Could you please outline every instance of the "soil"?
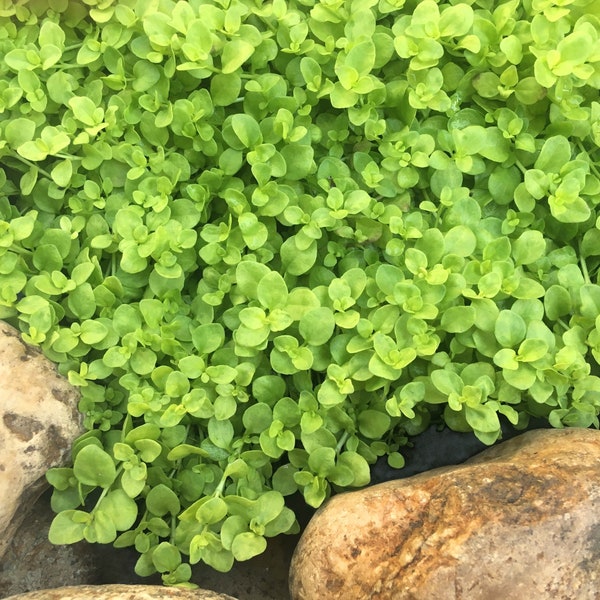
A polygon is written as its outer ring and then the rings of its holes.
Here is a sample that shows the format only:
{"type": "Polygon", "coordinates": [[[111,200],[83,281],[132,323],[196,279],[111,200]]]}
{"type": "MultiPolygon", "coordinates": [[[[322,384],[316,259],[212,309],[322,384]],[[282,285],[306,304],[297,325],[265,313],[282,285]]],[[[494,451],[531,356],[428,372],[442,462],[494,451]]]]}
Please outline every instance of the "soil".
{"type": "MultiPolygon", "coordinates": [[[[35,590],[60,587],[69,585],[123,583],[130,584],[161,584],[160,577],[141,578],[135,575],[134,566],[139,555],[130,549],[116,549],[109,545],[104,545],[81,543],[68,546],[54,546],[47,541],[48,530],[54,514],[49,505],[50,492],[45,492],[36,503],[15,536],[6,554],[0,561],[0,598],[35,590]]],[[[299,535],[271,538],[264,554],[243,563],[237,563],[230,573],[220,573],[204,565],[194,565],[192,581],[202,588],[228,594],[240,600],[289,600],[288,571],[293,551],[299,539],[299,535]]]]}

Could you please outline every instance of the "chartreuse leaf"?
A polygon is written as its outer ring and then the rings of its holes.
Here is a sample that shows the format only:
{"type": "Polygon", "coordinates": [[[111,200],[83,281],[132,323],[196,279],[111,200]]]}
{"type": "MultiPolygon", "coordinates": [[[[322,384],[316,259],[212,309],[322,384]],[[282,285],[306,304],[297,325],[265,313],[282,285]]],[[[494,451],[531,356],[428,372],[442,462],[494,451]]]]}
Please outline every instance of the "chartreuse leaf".
{"type": "Polygon", "coordinates": [[[477,432],[489,433],[499,431],[500,427],[500,422],[498,418],[497,413],[489,404],[480,404],[475,406],[467,405],[465,407],[465,418],[468,424],[477,432]]]}
{"type": "Polygon", "coordinates": [[[563,166],[570,160],[572,152],[570,144],[566,137],[559,135],[548,138],[545,142],[535,163],[535,168],[547,173],[558,173],[563,166]]]}
{"type": "Polygon", "coordinates": [[[231,545],[231,551],[235,559],[241,561],[248,560],[264,552],[267,546],[267,542],[264,537],[253,532],[248,531],[246,532],[242,532],[235,536],[231,545]]]}
{"type": "Polygon", "coordinates": [[[262,277],[257,286],[257,298],[264,307],[271,310],[284,307],[288,296],[288,289],[282,276],[276,272],[270,272],[262,277]]]}
{"type": "Polygon", "coordinates": [[[317,258],[317,243],[313,241],[309,243],[308,247],[299,247],[295,236],[287,239],[280,248],[283,269],[291,275],[298,276],[308,272],[314,265],[317,258]]]}
{"type": "Polygon", "coordinates": [[[84,532],[86,524],[89,519],[89,514],[83,511],[77,510],[66,510],[59,513],[54,517],[49,530],[48,537],[51,543],[59,545],[76,543],[84,539],[84,532]]]}
{"type": "Polygon", "coordinates": [[[262,137],[259,125],[255,119],[252,116],[244,114],[235,114],[231,120],[231,126],[234,133],[244,147],[249,148],[256,146],[262,141],[262,137]]]}
{"type": "Polygon", "coordinates": [[[117,531],[125,531],[131,528],[137,519],[138,509],[136,502],[129,497],[123,490],[117,489],[108,493],[98,504],[95,510],[104,512],[113,524],[117,531]]]}
{"type": "Polygon", "coordinates": [[[320,307],[308,311],[300,318],[299,325],[299,329],[300,333],[307,343],[316,346],[320,346],[326,343],[332,337],[336,324],[333,312],[329,309],[324,307],[320,307]]]}
{"type": "Polygon", "coordinates": [[[244,40],[239,39],[237,40],[232,40],[226,43],[223,49],[222,56],[222,74],[230,74],[234,72],[247,60],[251,57],[254,51],[254,46],[244,40]]]}
{"type": "Polygon", "coordinates": [[[106,488],[112,484],[116,477],[116,473],[115,464],[109,454],[96,445],[91,444],[84,447],[80,450],[75,458],[73,468],[73,472],[75,476],[82,484],[106,488]]]}
{"type": "Polygon", "coordinates": [[[146,498],[146,505],[149,511],[155,515],[163,517],[162,516],[168,513],[175,515],[179,513],[180,509],[180,503],[176,494],[169,488],[163,484],[160,484],[151,489],[146,498]]]}
{"type": "Polygon", "coordinates": [[[79,408],[87,432],[73,444],[73,464],[49,471],[55,517],[49,533],[53,543],[91,542],[133,547],[140,557],[134,570],[145,577],[159,572],[165,585],[188,585],[193,562],[223,571],[264,551],[267,537],[298,530],[286,497],[298,493],[316,508],[334,491],[368,485],[371,466],[384,456],[396,468],[404,467],[403,445],[428,427],[448,426],[491,445],[500,439],[499,414],[518,428],[540,415],[555,426],[599,427],[600,287],[598,40],[597,1],[437,1],[113,2],[3,2],[2,77],[0,77],[0,318],[19,328],[24,341],[39,348],[80,391],[79,408]]]}
{"type": "Polygon", "coordinates": [[[507,347],[513,347],[522,341],[526,334],[526,324],[522,317],[515,313],[508,310],[503,310],[499,312],[494,331],[496,338],[501,345],[507,347]]]}
{"type": "Polygon", "coordinates": [[[8,144],[15,148],[17,148],[23,144],[30,141],[34,138],[36,127],[35,121],[29,119],[20,117],[13,120],[5,125],[4,138],[8,144]]]}
{"type": "Polygon", "coordinates": [[[173,571],[178,568],[181,562],[181,554],[178,548],[167,542],[162,542],[157,546],[156,546],[152,553],[152,562],[155,568],[159,573],[163,573],[173,571]]]}

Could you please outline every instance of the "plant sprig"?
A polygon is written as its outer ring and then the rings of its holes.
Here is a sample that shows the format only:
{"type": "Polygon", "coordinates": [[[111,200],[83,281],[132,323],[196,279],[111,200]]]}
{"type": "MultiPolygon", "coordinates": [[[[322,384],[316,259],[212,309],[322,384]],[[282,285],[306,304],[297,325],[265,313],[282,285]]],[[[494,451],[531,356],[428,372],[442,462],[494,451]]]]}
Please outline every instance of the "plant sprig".
{"type": "Polygon", "coordinates": [[[600,235],[599,199],[600,88],[599,20],[592,1],[419,2],[415,0],[189,0],[51,0],[47,3],[24,0],[5,6],[1,14],[0,115],[0,317],[19,327],[26,342],[38,345],[81,392],[80,408],[89,431],[73,444],[73,466],[48,471],[56,516],[49,534],[54,543],[97,542],[137,548],[137,574],[161,573],[166,584],[190,585],[191,565],[203,561],[221,572],[264,551],[267,538],[299,529],[285,499],[298,491],[315,508],[335,491],[369,484],[369,465],[385,454],[393,467],[403,466],[402,445],[435,420],[492,444],[501,437],[500,418],[524,429],[530,416],[547,418],[553,426],[599,426],[600,398],[600,235]]]}

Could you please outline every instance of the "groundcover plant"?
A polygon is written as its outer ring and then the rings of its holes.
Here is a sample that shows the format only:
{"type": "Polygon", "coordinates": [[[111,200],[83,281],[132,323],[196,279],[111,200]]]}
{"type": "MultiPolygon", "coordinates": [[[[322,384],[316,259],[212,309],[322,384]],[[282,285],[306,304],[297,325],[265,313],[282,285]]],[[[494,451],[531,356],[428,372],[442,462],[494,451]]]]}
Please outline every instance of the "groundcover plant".
{"type": "Polygon", "coordinates": [[[20,328],[24,339],[40,348],[81,391],[80,407],[89,431],[74,443],[72,467],[49,470],[55,516],[49,538],[58,545],[83,540],[137,548],[139,575],[161,574],[166,584],[190,585],[191,565],[202,561],[221,571],[264,551],[267,537],[297,530],[296,518],[284,498],[299,491],[310,506],[318,507],[331,492],[368,484],[370,464],[382,455],[401,468],[403,443],[437,419],[490,445],[500,437],[500,415],[520,429],[533,414],[557,426],[597,426],[600,407],[599,163],[600,125],[600,2],[596,0],[459,0],[449,3],[420,0],[1,0],[0,9],[0,317],[20,328]]]}

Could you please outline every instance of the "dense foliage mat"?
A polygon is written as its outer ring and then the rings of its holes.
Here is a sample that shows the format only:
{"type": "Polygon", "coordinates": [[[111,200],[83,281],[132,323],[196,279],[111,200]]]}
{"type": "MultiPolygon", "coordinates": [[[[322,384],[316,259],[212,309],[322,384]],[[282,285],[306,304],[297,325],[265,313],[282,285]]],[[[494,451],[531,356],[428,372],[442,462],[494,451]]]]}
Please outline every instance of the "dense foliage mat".
{"type": "Polygon", "coordinates": [[[402,444],[438,419],[491,445],[501,436],[499,415],[521,429],[531,415],[548,419],[553,426],[598,426],[600,338],[599,232],[600,154],[600,2],[596,0],[471,0],[447,2],[405,0],[2,0],[0,12],[0,317],[20,328],[26,341],[38,345],[81,392],[80,408],[89,431],[73,446],[73,466],[49,471],[56,517],[49,533],[53,543],[94,542],[137,547],[139,575],[161,572],[166,583],[186,583],[199,560],[223,571],[264,551],[267,537],[298,529],[285,497],[300,491],[309,505],[319,506],[331,491],[367,485],[370,463],[387,454],[391,465],[402,467],[402,444]]]}

